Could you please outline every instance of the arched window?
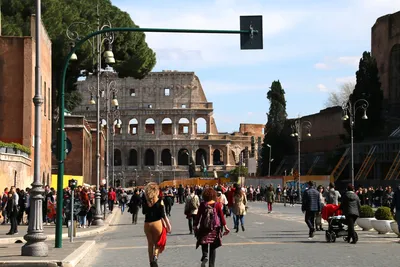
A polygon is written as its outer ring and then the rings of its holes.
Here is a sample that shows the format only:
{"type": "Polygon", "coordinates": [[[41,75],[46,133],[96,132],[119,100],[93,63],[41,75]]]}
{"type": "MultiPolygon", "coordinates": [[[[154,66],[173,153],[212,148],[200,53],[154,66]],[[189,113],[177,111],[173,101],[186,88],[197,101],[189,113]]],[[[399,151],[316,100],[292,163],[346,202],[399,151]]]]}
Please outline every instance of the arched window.
{"type": "Polygon", "coordinates": [[[131,166],[137,166],[137,151],[135,149],[131,149],[129,152],[128,165],[131,166]]]}
{"type": "Polygon", "coordinates": [[[138,133],[138,123],[137,119],[134,118],[130,120],[129,123],[128,129],[128,133],[132,135],[137,135],[138,133]]]}
{"type": "Polygon", "coordinates": [[[161,156],[161,160],[164,166],[168,166],[172,165],[172,160],[171,156],[172,157],[171,153],[169,149],[166,149],[162,150],[161,156]]]}
{"type": "Polygon", "coordinates": [[[178,134],[183,135],[185,135],[189,133],[189,120],[185,118],[181,118],[179,121],[178,126],[178,134]]]}
{"type": "Polygon", "coordinates": [[[173,123],[172,125],[172,120],[168,118],[164,118],[166,119],[163,119],[162,124],[162,134],[165,135],[172,135],[172,129],[173,123]]]}
{"type": "Polygon", "coordinates": [[[114,166],[121,166],[122,164],[122,159],[121,150],[117,149],[114,149],[114,166]]]}
{"type": "Polygon", "coordinates": [[[222,153],[219,149],[215,149],[213,153],[213,165],[223,165],[223,162],[222,153]]]}
{"type": "Polygon", "coordinates": [[[189,160],[190,156],[190,153],[188,149],[184,148],[183,148],[179,150],[178,155],[178,165],[188,165],[189,160]]]}
{"type": "Polygon", "coordinates": [[[204,167],[207,166],[207,152],[203,149],[201,148],[196,151],[196,165],[199,165],[204,167]]]}
{"type": "Polygon", "coordinates": [[[203,118],[199,118],[195,121],[196,127],[195,126],[196,130],[196,134],[202,134],[206,133],[207,128],[206,124],[206,120],[203,118]]]}
{"type": "Polygon", "coordinates": [[[147,149],[145,152],[145,166],[154,166],[155,164],[155,155],[153,150],[151,149],[147,149]]]}
{"type": "Polygon", "coordinates": [[[155,123],[154,119],[150,118],[145,121],[145,133],[148,134],[155,134],[155,123]]]}

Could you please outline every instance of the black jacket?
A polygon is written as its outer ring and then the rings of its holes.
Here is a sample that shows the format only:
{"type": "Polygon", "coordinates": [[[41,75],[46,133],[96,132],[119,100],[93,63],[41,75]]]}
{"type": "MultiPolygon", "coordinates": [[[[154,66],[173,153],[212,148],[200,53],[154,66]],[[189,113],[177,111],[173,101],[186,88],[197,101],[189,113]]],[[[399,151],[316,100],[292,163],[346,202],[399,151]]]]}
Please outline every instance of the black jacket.
{"type": "Polygon", "coordinates": [[[306,190],[303,195],[302,206],[302,211],[312,211],[317,212],[321,211],[321,207],[320,194],[317,190],[313,188],[310,188],[306,190]]]}
{"type": "Polygon", "coordinates": [[[344,196],[343,195],[342,201],[340,206],[345,216],[351,215],[360,216],[360,210],[361,206],[359,197],[352,191],[347,191],[344,196]]]}

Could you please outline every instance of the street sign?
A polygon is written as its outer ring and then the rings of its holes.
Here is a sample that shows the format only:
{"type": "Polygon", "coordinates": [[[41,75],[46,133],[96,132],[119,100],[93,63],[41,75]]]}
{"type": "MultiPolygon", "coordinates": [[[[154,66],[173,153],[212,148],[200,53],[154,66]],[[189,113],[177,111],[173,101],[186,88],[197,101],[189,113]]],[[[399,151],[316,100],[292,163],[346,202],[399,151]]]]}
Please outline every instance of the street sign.
{"type": "MultiPolygon", "coordinates": [[[[57,156],[58,158],[57,151],[57,140],[53,140],[51,144],[51,151],[56,157],[58,160],[57,156]]],[[[66,155],[67,155],[71,152],[72,148],[72,143],[69,138],[66,138],[66,155]]]]}
{"type": "Polygon", "coordinates": [[[263,49],[263,33],[262,16],[240,16],[240,30],[251,30],[255,32],[247,33],[241,33],[240,35],[241,45],[241,49],[244,50],[248,50],[263,49]]]}

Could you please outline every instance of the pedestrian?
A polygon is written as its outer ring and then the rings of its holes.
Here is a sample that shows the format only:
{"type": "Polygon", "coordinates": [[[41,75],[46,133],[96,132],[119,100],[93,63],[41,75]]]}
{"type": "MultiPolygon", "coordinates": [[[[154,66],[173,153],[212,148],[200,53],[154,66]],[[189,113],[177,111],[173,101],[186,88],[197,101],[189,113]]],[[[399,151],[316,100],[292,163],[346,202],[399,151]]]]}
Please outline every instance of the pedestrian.
{"type": "Polygon", "coordinates": [[[196,216],[197,215],[200,204],[200,202],[199,198],[194,192],[189,190],[188,194],[189,193],[186,197],[185,202],[184,214],[185,214],[188,221],[189,231],[192,236],[193,233],[193,221],[196,216]]]}
{"type": "Polygon", "coordinates": [[[393,199],[391,207],[392,212],[393,214],[395,209],[395,218],[398,225],[399,233],[400,231],[400,184],[395,192],[394,191],[393,199]]]}
{"type": "Polygon", "coordinates": [[[354,226],[355,222],[360,215],[360,214],[361,205],[359,197],[355,194],[353,185],[351,184],[350,183],[347,187],[347,191],[343,197],[341,203],[340,207],[343,211],[343,215],[345,215],[348,225],[348,235],[347,239],[348,243],[356,244],[358,240],[357,239],[355,233],[354,226]]]}
{"type": "Polygon", "coordinates": [[[303,195],[302,206],[302,212],[305,213],[305,221],[309,229],[309,237],[310,239],[314,237],[315,229],[315,218],[317,213],[321,211],[320,193],[315,189],[312,181],[308,181],[308,187],[305,191],[303,195]]]}
{"type": "Polygon", "coordinates": [[[6,206],[7,213],[10,221],[11,225],[10,229],[7,235],[11,235],[18,234],[17,222],[17,218],[19,211],[18,200],[18,196],[16,192],[15,187],[11,187],[11,188],[8,195],[8,200],[6,206]]]}
{"type": "Polygon", "coordinates": [[[327,205],[328,204],[338,205],[339,199],[341,196],[340,192],[335,189],[335,187],[334,183],[330,183],[329,186],[329,190],[326,194],[325,197],[327,205]]]}
{"type": "Polygon", "coordinates": [[[202,252],[201,265],[203,267],[209,262],[209,267],[215,267],[216,253],[216,249],[222,245],[222,236],[229,233],[229,229],[226,225],[226,221],[223,212],[221,203],[217,201],[217,196],[216,191],[211,187],[209,187],[204,190],[202,195],[203,201],[200,205],[199,209],[194,222],[194,229],[197,240],[196,245],[196,250],[201,245],[202,252]],[[222,229],[225,229],[224,234],[222,229]]]}
{"type": "MultiPolygon", "coordinates": [[[[320,212],[319,211],[316,215],[315,221],[316,231],[324,231],[324,229],[322,227],[322,213],[320,212]]],[[[323,192],[324,190],[323,186],[319,185],[317,189],[320,194],[321,212],[325,204],[325,200],[323,196],[323,192]]]]}
{"type": "Polygon", "coordinates": [[[113,211],[114,204],[116,199],[116,193],[112,187],[110,189],[109,187],[108,198],[108,204],[110,213],[114,212],[113,211]]]}
{"type": "MultiPolygon", "coordinates": [[[[266,193],[266,199],[268,207],[268,213],[272,213],[272,206],[275,200],[275,195],[273,185],[271,184],[268,188],[267,192],[266,193]]],[[[280,199],[280,196],[277,198],[280,199]]]]}
{"type": "Polygon", "coordinates": [[[132,196],[128,205],[129,209],[128,211],[132,214],[132,224],[137,224],[137,221],[139,209],[142,205],[142,202],[138,189],[135,189],[134,192],[133,196],[132,196]]]}
{"type": "Polygon", "coordinates": [[[123,214],[125,210],[126,204],[128,201],[128,196],[124,189],[121,189],[121,193],[119,195],[119,203],[121,210],[121,214],[123,214]]]}
{"type": "Polygon", "coordinates": [[[236,234],[239,230],[239,221],[243,230],[241,231],[245,231],[244,222],[244,215],[246,214],[247,204],[247,200],[245,192],[242,189],[240,185],[237,185],[236,189],[235,190],[234,197],[233,202],[234,200],[233,207],[234,213],[236,216],[236,224],[234,229],[236,229],[236,234]]]}
{"type": "Polygon", "coordinates": [[[165,209],[163,201],[159,196],[159,188],[157,184],[153,182],[146,184],[145,191],[145,197],[146,201],[143,203],[143,207],[142,211],[145,216],[144,231],[147,239],[148,245],[148,255],[150,263],[150,267],[158,267],[158,258],[159,254],[163,252],[166,244],[167,232],[171,232],[171,225],[168,218],[165,214],[165,209]]]}

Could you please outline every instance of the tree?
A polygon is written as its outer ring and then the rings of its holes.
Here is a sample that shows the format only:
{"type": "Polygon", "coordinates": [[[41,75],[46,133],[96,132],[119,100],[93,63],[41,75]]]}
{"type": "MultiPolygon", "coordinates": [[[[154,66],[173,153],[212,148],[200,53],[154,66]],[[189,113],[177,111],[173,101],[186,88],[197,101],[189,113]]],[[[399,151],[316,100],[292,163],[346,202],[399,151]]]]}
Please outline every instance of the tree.
{"type": "MultiPolygon", "coordinates": [[[[359,109],[355,116],[354,139],[361,140],[368,137],[375,137],[380,135],[384,125],[384,121],[382,117],[382,109],[383,93],[381,86],[376,60],[372,57],[370,52],[364,52],[359,64],[359,69],[356,73],[356,86],[349,98],[353,106],[358,99],[364,99],[368,101],[369,105],[367,112],[368,120],[362,120],[363,113],[359,109]]],[[[346,128],[350,133],[350,127],[348,119],[345,123],[346,128]]]]}
{"type": "Polygon", "coordinates": [[[330,93],[326,103],[325,104],[326,107],[342,106],[349,98],[350,95],[352,94],[356,84],[353,82],[346,82],[348,83],[343,83],[340,87],[339,91],[331,92],[330,93]]]}
{"type": "Polygon", "coordinates": [[[286,107],[285,92],[281,85],[280,80],[273,82],[267,94],[267,97],[270,102],[270,106],[268,116],[268,121],[266,125],[264,139],[261,154],[261,158],[259,162],[259,173],[262,175],[267,175],[269,171],[269,167],[270,153],[269,149],[272,149],[271,158],[275,160],[271,164],[271,169],[274,170],[283,158],[288,149],[287,147],[290,143],[290,134],[283,128],[287,128],[285,124],[287,118],[286,107]]]}
{"type": "Polygon", "coordinates": [[[243,166],[238,166],[230,171],[231,181],[234,182],[239,182],[239,176],[242,177],[247,176],[248,172],[248,168],[243,166]]]}
{"type": "MultiPolygon", "coordinates": [[[[110,19],[113,27],[138,27],[131,19],[129,14],[112,5],[110,0],[87,0],[83,1],[79,0],[42,0],[42,19],[52,43],[52,86],[54,94],[53,97],[53,106],[56,107],[54,99],[56,95],[56,91],[60,85],[60,77],[64,58],[70,50],[70,45],[71,41],[66,37],[66,29],[74,22],[82,22],[93,27],[82,27],[76,30],[84,36],[88,34],[96,28],[97,15],[96,14],[96,4],[99,4],[100,19],[110,19]]],[[[118,72],[121,77],[131,76],[138,79],[144,78],[152,69],[156,63],[155,53],[149,48],[145,40],[145,34],[137,32],[133,33],[121,32],[115,34],[115,39],[113,47],[116,63],[113,67],[118,72]]],[[[15,0],[2,0],[2,29],[3,35],[14,36],[26,36],[30,35],[30,19],[31,14],[35,14],[35,1],[15,0]]],[[[66,108],[71,111],[80,103],[81,99],[75,85],[78,77],[80,76],[81,70],[87,70],[91,72],[97,67],[93,65],[92,49],[90,43],[86,43],[76,53],[79,59],[77,63],[70,63],[67,74],[66,91],[66,108]]]]}

